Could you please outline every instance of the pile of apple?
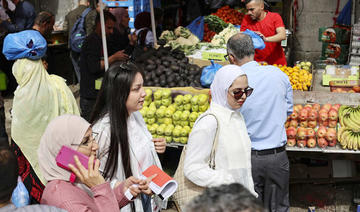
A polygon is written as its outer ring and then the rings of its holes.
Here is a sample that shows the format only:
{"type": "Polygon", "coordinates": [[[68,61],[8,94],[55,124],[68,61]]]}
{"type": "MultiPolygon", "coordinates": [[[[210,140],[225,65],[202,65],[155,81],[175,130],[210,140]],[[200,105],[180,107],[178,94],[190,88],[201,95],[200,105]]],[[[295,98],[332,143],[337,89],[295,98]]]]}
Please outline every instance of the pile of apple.
{"type": "Polygon", "coordinates": [[[189,94],[183,95],[178,95],[173,99],[171,89],[159,89],[154,92],[150,89],[145,89],[146,95],[143,107],[140,111],[147,125],[148,129],[154,138],[165,138],[168,143],[173,142],[187,144],[188,136],[198,116],[207,110],[209,106],[209,96],[205,94],[193,95],[189,94]]]}
{"type": "Polygon", "coordinates": [[[285,123],[287,138],[288,138],[287,143],[288,146],[308,147],[311,148],[316,147],[316,143],[320,148],[324,148],[328,146],[332,147],[336,145],[337,141],[337,133],[336,129],[338,122],[338,111],[340,107],[340,104],[324,104],[322,107],[318,104],[308,104],[304,106],[302,105],[294,105],[294,111],[288,118],[287,122],[285,123]]]}

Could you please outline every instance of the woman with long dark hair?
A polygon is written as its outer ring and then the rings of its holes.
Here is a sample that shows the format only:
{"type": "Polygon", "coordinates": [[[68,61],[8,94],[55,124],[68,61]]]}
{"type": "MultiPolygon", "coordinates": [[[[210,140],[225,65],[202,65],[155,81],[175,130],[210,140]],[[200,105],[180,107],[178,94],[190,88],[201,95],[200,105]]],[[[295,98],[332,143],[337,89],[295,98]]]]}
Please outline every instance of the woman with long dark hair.
{"type": "MultiPolygon", "coordinates": [[[[131,176],[140,178],[142,172],[150,166],[154,164],[161,168],[160,162],[156,153],[163,153],[166,147],[166,143],[164,139],[152,139],[151,135],[148,131],[145,123],[141,115],[138,111],[142,108],[146,94],[143,87],[143,78],[141,70],[132,63],[120,63],[118,62],[113,64],[105,74],[99,94],[92,114],[91,121],[93,124],[93,131],[98,133],[97,140],[99,147],[99,157],[101,164],[100,170],[105,178],[110,181],[112,186],[121,181],[131,176]]],[[[159,210],[163,203],[159,198],[154,198],[154,201],[149,197],[152,193],[147,184],[140,184],[139,187],[142,192],[141,197],[134,200],[134,203],[129,206],[124,207],[121,211],[155,211],[159,210]]]]}

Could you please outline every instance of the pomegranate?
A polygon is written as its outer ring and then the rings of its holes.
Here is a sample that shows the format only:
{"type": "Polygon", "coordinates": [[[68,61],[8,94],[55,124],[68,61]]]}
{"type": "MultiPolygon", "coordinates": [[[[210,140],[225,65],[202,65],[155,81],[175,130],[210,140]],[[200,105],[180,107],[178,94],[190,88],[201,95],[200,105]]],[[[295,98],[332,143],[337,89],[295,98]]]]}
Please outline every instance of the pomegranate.
{"type": "Polygon", "coordinates": [[[309,138],[307,141],[307,147],[312,148],[314,148],[316,145],[316,140],[313,138],[309,138]]]}
{"type": "Polygon", "coordinates": [[[286,129],[286,133],[288,138],[293,139],[297,136],[296,135],[297,132],[295,127],[290,127],[286,129]]]}

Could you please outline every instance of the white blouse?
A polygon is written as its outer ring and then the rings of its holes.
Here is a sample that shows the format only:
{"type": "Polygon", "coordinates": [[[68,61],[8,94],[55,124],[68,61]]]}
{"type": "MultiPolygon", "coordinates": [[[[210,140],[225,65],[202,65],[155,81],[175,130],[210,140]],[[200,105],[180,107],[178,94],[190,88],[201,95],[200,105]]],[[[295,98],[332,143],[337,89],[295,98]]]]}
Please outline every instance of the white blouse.
{"type": "Polygon", "coordinates": [[[228,109],[214,103],[212,103],[208,111],[203,114],[196,122],[189,137],[184,163],[184,174],[189,180],[198,185],[204,187],[209,187],[218,186],[222,184],[239,183],[243,185],[252,193],[257,196],[254,187],[251,170],[251,142],[247,132],[245,123],[241,113],[228,109]],[[210,168],[208,163],[217,127],[219,127],[219,136],[218,145],[215,154],[215,170],[210,168]],[[205,115],[209,112],[215,114],[219,122],[218,125],[215,118],[210,115],[205,115]]]}

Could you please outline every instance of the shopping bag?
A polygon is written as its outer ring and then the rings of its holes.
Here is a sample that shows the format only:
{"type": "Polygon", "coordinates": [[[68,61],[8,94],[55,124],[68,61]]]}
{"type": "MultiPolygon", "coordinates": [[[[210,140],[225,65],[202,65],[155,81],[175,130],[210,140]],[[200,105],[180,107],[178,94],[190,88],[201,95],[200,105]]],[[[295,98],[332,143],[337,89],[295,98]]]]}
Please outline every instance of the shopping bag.
{"type": "Polygon", "coordinates": [[[203,16],[199,16],[187,26],[185,27],[187,28],[195,35],[200,39],[198,40],[203,40],[204,30],[204,18],[203,16]]]}
{"type": "Polygon", "coordinates": [[[19,175],[17,185],[12,194],[11,201],[17,208],[22,207],[28,205],[29,205],[30,202],[29,193],[26,188],[22,181],[20,176],[19,175]]]}
{"type": "Polygon", "coordinates": [[[27,30],[19,32],[8,34],[5,38],[2,52],[5,56],[7,60],[14,60],[22,58],[26,58],[30,59],[35,60],[42,58],[45,54],[47,49],[47,43],[44,37],[38,31],[34,30],[27,30]]]}
{"type": "Polygon", "coordinates": [[[216,73],[222,66],[222,65],[214,63],[213,59],[212,61],[211,59],[211,65],[209,66],[204,67],[201,74],[200,82],[203,87],[209,88],[213,80],[216,73]]]}
{"type": "MultiPolygon", "coordinates": [[[[185,207],[191,200],[197,196],[198,196],[203,193],[205,187],[201,187],[193,183],[185,177],[184,172],[184,161],[186,153],[186,146],[184,146],[184,147],[181,154],[178,166],[175,173],[173,177],[178,184],[178,188],[174,194],[173,197],[174,202],[179,206],[181,211],[184,211],[185,207]]],[[[212,148],[209,159],[209,166],[210,168],[215,170],[216,166],[215,165],[215,152],[217,147],[218,141],[219,131],[218,133],[218,128],[217,126],[216,132],[212,147],[212,148]]],[[[216,119],[218,127],[218,119],[215,115],[216,114],[208,113],[207,114],[201,117],[200,119],[208,115],[212,115],[216,119]]]]}
{"type": "Polygon", "coordinates": [[[256,33],[248,29],[241,33],[243,33],[248,35],[252,38],[253,44],[255,49],[257,49],[261,50],[265,48],[265,43],[263,39],[256,33]]]}

